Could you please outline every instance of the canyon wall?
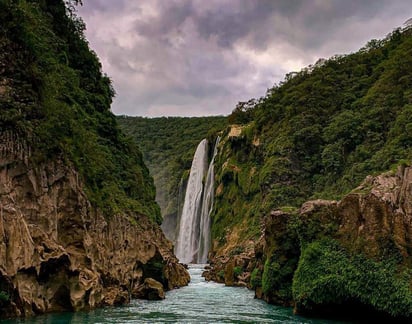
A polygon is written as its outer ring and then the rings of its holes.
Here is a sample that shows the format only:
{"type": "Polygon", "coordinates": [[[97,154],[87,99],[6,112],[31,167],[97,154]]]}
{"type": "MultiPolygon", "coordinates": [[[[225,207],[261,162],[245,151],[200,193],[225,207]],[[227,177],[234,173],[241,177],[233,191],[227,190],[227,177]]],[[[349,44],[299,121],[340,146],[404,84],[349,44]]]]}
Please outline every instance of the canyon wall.
{"type": "Polygon", "coordinates": [[[189,282],[188,273],[173,255],[172,246],[158,226],[143,215],[128,213],[119,213],[108,217],[103,215],[100,210],[92,207],[83,190],[83,186],[76,171],[60,158],[37,164],[32,162],[31,151],[25,142],[11,132],[1,133],[0,162],[0,291],[7,294],[9,300],[0,302],[2,316],[25,316],[53,311],[86,309],[104,305],[121,304],[127,302],[144,280],[150,277],[162,283],[166,290],[185,285],[189,282]]]}

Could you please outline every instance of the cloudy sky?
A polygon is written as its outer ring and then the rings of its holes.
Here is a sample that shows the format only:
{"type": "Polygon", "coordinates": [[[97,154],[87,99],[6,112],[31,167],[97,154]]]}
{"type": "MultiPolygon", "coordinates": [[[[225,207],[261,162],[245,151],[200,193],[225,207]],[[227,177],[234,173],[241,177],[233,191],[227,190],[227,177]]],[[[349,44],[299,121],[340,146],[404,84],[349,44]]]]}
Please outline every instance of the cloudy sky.
{"type": "Polygon", "coordinates": [[[84,0],[79,14],[87,24],[86,36],[103,64],[103,70],[111,77],[117,94],[112,107],[113,113],[137,116],[197,116],[230,114],[237,102],[263,96],[267,89],[283,79],[286,73],[299,70],[321,58],[356,51],[372,38],[381,38],[412,17],[412,5],[410,0],[115,0],[84,0]]]}

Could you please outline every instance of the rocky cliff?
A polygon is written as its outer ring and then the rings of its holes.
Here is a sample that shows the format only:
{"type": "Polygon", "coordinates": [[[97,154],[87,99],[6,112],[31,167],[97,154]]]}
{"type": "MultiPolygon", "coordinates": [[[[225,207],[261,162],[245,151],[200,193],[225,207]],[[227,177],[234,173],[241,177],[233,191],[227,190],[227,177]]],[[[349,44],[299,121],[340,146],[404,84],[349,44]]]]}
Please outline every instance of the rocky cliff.
{"type": "Polygon", "coordinates": [[[158,225],[152,222],[144,215],[133,215],[126,213],[119,213],[107,218],[97,209],[92,207],[83,190],[83,186],[76,171],[60,159],[38,164],[31,162],[31,150],[16,136],[12,132],[1,133],[0,180],[0,290],[9,297],[0,303],[1,316],[24,316],[53,311],[86,309],[104,305],[122,304],[128,301],[146,278],[150,277],[162,283],[163,287],[167,290],[187,284],[189,280],[188,273],[173,255],[171,243],[165,238],[158,225]]]}
{"type": "Polygon", "coordinates": [[[368,176],[362,184],[339,201],[315,200],[304,203],[299,210],[275,210],[265,217],[262,224],[262,234],[259,240],[254,243],[254,249],[245,249],[249,244],[238,247],[240,253],[227,254],[225,259],[218,249],[211,260],[212,268],[205,273],[206,278],[226,283],[228,285],[246,285],[255,289],[257,297],[262,298],[271,303],[285,305],[294,305],[297,313],[309,315],[344,315],[350,308],[393,319],[410,320],[412,313],[412,279],[410,272],[412,257],[412,166],[400,166],[397,170],[374,176],[368,176]]]}
{"type": "Polygon", "coordinates": [[[284,305],[295,305],[296,312],[310,314],[326,312],[337,312],[351,307],[363,309],[363,313],[381,312],[393,317],[411,316],[410,265],[411,246],[410,233],[410,190],[409,167],[404,167],[395,172],[382,174],[401,165],[410,165],[412,154],[410,70],[404,66],[411,66],[412,30],[408,27],[395,30],[378,42],[372,41],[357,52],[323,60],[298,72],[286,75],[284,81],[269,89],[265,96],[238,104],[227,120],[233,125],[223,133],[220,152],[215,161],[216,179],[215,206],[212,216],[212,235],[211,268],[204,276],[230,284],[246,284],[256,289],[256,295],[269,302],[284,305]],[[382,176],[365,178],[370,174],[382,176]]]}
{"type": "Polygon", "coordinates": [[[111,111],[110,106],[114,92],[109,78],[103,73],[97,56],[89,47],[84,35],[84,24],[75,13],[75,6],[80,1],[0,1],[0,318],[31,315],[55,311],[73,311],[101,306],[127,303],[131,297],[155,298],[163,296],[163,291],[188,284],[189,274],[173,255],[172,246],[160,229],[160,210],[155,201],[155,190],[152,179],[136,145],[121,132],[111,111]]]}

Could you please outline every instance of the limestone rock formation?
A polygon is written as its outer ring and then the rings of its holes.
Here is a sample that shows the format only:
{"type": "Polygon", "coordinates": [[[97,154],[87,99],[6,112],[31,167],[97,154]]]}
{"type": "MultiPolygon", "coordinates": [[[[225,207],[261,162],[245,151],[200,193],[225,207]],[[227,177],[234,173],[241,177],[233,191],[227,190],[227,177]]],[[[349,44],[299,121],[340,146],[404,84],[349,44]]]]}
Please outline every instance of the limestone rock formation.
{"type": "MultiPolygon", "coordinates": [[[[410,268],[412,260],[412,167],[400,166],[396,171],[392,171],[376,176],[368,176],[362,184],[344,197],[340,201],[316,200],[305,202],[297,211],[274,210],[262,220],[262,234],[259,240],[253,242],[254,248],[246,255],[244,247],[236,252],[234,246],[222,255],[223,248],[213,250],[211,254],[211,268],[204,272],[205,279],[223,282],[228,285],[235,285],[242,281],[255,290],[256,296],[274,304],[293,306],[296,302],[292,293],[292,283],[304,246],[325,238],[334,240],[350,255],[361,255],[374,262],[388,259],[397,260],[398,269],[410,268]],[[233,274],[235,267],[240,265],[247,275],[235,278],[233,274]]],[[[314,309],[321,314],[330,306],[337,312],[346,306],[337,301],[337,305],[312,305],[312,310],[301,303],[294,310],[300,313],[310,314],[314,309]]],[[[398,316],[402,319],[410,319],[411,312],[392,314],[383,307],[376,307],[375,312],[384,316],[398,316]]],[[[364,298],[362,303],[357,305],[353,297],[347,296],[353,307],[369,307],[370,311],[374,310],[373,303],[364,298]]],[[[231,235],[228,235],[225,246],[231,246],[231,235]]],[[[362,287],[362,282],[357,283],[351,282],[362,287]]]]}
{"type": "Polygon", "coordinates": [[[302,219],[317,219],[320,224],[333,224],[337,225],[335,236],[343,246],[354,252],[361,252],[370,257],[377,258],[384,256],[388,249],[393,249],[392,252],[397,251],[402,257],[405,264],[411,264],[412,220],[412,167],[401,166],[395,171],[391,171],[374,177],[369,175],[362,184],[347,195],[340,202],[319,200],[306,202],[301,208],[299,214],[302,219]]]}
{"type": "Polygon", "coordinates": [[[162,284],[154,279],[150,278],[146,278],[142,284],[133,292],[133,296],[137,298],[143,299],[154,300],[160,300],[165,298],[165,295],[162,284]]]}
{"type": "Polygon", "coordinates": [[[75,170],[60,159],[35,164],[30,157],[31,152],[18,137],[12,134],[2,134],[2,138],[7,135],[10,141],[3,141],[0,152],[0,291],[8,296],[7,301],[2,302],[0,316],[26,316],[52,311],[88,309],[103,305],[123,304],[129,300],[130,292],[152,275],[158,276],[162,286],[166,290],[185,285],[190,281],[189,276],[183,265],[179,264],[172,251],[172,244],[164,236],[158,225],[154,224],[144,215],[116,214],[106,219],[101,212],[92,207],[83,191],[83,186],[75,170]],[[150,270],[157,268],[158,273],[150,270]]]}

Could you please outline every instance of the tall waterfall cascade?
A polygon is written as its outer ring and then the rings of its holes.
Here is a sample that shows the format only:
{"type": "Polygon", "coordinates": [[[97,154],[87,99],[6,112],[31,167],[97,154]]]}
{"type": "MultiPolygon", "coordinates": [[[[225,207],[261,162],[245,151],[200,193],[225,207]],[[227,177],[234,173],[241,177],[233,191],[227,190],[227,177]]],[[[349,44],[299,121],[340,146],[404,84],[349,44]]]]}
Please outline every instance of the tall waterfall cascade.
{"type": "Polygon", "coordinates": [[[178,235],[175,249],[175,253],[181,263],[207,263],[207,256],[210,246],[210,231],[211,223],[210,216],[213,207],[214,185],[214,161],[217,151],[217,146],[220,139],[218,136],[215,146],[211,162],[207,166],[208,150],[208,144],[205,138],[199,143],[194,156],[191,167],[179,226],[178,235]]]}
{"type": "Polygon", "coordinates": [[[221,137],[217,137],[212,158],[209,166],[204,187],[204,192],[203,196],[201,213],[200,224],[200,234],[199,251],[197,259],[198,263],[207,263],[207,257],[211,243],[211,219],[210,217],[212,212],[214,199],[214,163],[215,157],[217,153],[217,147],[221,137]]]}

